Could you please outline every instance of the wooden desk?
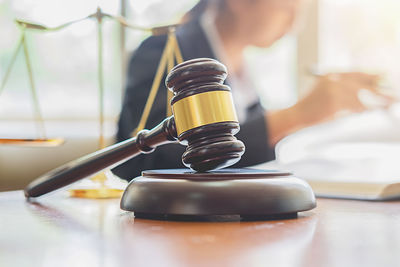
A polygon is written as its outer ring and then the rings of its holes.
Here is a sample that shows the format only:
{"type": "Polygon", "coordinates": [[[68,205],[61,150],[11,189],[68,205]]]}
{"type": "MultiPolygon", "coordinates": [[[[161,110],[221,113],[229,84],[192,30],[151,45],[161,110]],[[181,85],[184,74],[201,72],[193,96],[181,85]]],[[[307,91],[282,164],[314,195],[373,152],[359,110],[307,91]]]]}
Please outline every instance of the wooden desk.
{"type": "Polygon", "coordinates": [[[71,199],[59,193],[40,198],[36,203],[26,202],[21,191],[0,193],[0,266],[66,266],[70,267],[111,266],[275,266],[396,266],[400,266],[400,202],[390,202],[382,203],[319,199],[317,208],[313,211],[301,213],[298,219],[275,221],[243,222],[175,222],[145,220],[134,218],[133,214],[119,210],[119,200],[97,200],[71,199]]]}

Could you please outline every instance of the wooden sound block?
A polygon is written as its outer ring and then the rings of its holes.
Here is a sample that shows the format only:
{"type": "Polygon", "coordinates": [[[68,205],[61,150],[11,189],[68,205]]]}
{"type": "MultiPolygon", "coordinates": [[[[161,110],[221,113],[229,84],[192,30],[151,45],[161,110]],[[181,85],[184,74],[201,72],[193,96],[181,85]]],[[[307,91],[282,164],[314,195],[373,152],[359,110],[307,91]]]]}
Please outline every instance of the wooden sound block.
{"type": "Polygon", "coordinates": [[[160,170],[144,171],[141,176],[131,181],[121,199],[121,209],[134,212],[136,217],[151,217],[158,218],[171,215],[186,216],[231,215],[240,215],[241,217],[258,218],[296,217],[297,212],[313,209],[316,205],[315,197],[311,188],[305,181],[295,177],[289,172],[269,170],[243,169],[226,169],[204,173],[196,173],[187,169],[177,169],[173,170],[160,170]]]}

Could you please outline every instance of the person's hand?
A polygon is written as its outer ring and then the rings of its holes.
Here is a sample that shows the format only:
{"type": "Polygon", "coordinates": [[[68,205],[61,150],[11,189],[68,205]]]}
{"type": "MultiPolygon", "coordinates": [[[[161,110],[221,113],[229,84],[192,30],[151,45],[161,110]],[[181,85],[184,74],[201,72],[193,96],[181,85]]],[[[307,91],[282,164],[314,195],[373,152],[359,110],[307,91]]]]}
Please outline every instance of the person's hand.
{"type": "Polygon", "coordinates": [[[390,105],[393,101],[393,99],[380,93],[378,90],[379,76],[356,72],[350,73],[334,73],[325,75],[320,77],[311,91],[302,99],[297,103],[296,108],[298,112],[300,112],[303,123],[309,125],[335,118],[338,115],[345,113],[361,112],[369,108],[361,102],[359,95],[361,90],[366,90],[379,97],[384,101],[383,105],[386,106],[390,105]]]}
{"type": "Polygon", "coordinates": [[[380,78],[379,76],[356,72],[350,73],[335,73],[329,74],[319,77],[311,91],[295,105],[289,108],[281,110],[266,113],[266,120],[268,127],[270,145],[274,145],[282,138],[289,134],[302,128],[333,119],[342,113],[348,113],[361,112],[369,108],[362,103],[359,97],[359,93],[363,90],[380,97],[381,104],[383,100],[383,107],[391,105],[394,101],[392,97],[379,93],[378,85],[380,78]]]}

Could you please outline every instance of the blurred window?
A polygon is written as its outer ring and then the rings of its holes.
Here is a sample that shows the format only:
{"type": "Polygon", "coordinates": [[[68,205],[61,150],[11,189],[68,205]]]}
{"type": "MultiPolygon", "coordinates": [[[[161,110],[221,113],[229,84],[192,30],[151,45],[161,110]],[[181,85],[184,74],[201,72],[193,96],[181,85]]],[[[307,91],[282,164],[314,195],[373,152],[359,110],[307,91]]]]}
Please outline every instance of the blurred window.
{"type": "MultiPolygon", "coordinates": [[[[394,0],[318,0],[318,8],[309,14],[317,23],[317,32],[308,26],[300,34],[309,41],[314,35],[318,49],[312,49],[309,42],[301,43],[293,36],[287,36],[268,49],[250,48],[246,51],[246,57],[251,74],[258,89],[264,106],[269,109],[283,108],[294,104],[297,98],[297,89],[304,83],[302,79],[306,75],[304,68],[314,63],[324,71],[362,70],[383,73],[387,82],[391,86],[400,88],[400,57],[400,1],[394,0]],[[308,60],[312,57],[318,58],[317,62],[308,60]]],[[[43,114],[46,119],[75,119],[96,118],[98,113],[97,44],[96,24],[94,20],[88,20],[57,32],[44,33],[36,31],[28,31],[27,38],[35,81],[43,114]]],[[[105,12],[117,15],[122,11],[129,21],[141,26],[153,26],[177,22],[182,14],[198,1],[179,0],[175,1],[155,0],[125,0],[119,1],[91,0],[81,1],[75,0],[63,1],[41,0],[0,0],[0,31],[3,37],[0,43],[0,79],[3,78],[19,37],[19,31],[13,20],[18,18],[51,26],[55,26],[68,21],[84,17],[94,12],[98,4],[105,12]]],[[[125,29],[124,45],[121,47],[120,28],[116,23],[106,19],[103,24],[104,30],[104,72],[106,104],[105,111],[108,118],[117,118],[120,109],[125,72],[124,67],[131,53],[147,35],[141,32],[125,29]]],[[[22,53],[20,53],[4,92],[0,97],[0,119],[32,118],[32,108],[27,74],[22,53]]]]}
{"type": "MultiPolygon", "coordinates": [[[[97,35],[96,20],[91,19],[73,25],[60,31],[50,32],[43,32],[32,30],[27,30],[26,39],[36,87],[42,112],[45,119],[56,119],[68,118],[79,119],[96,118],[98,113],[97,44],[97,35]]],[[[0,80],[3,78],[19,39],[20,33],[14,22],[15,18],[50,26],[57,26],[66,22],[82,18],[95,12],[98,1],[94,0],[79,1],[75,0],[63,1],[41,0],[32,1],[22,0],[2,0],[0,4],[0,31],[3,37],[0,43],[0,80]]],[[[21,49],[3,93],[0,97],[0,119],[32,119],[32,107],[30,90],[24,56],[21,49]]],[[[118,26],[114,22],[105,21],[103,25],[104,47],[104,64],[106,111],[107,116],[114,115],[112,111],[118,110],[120,105],[121,69],[117,58],[119,46],[117,35],[118,26]]],[[[119,10],[118,1],[102,1],[101,6],[105,12],[116,14],[119,10]]]]}
{"type": "Polygon", "coordinates": [[[384,83],[393,88],[400,90],[400,1],[396,0],[320,0],[319,29],[319,61],[318,66],[325,71],[352,71],[354,70],[372,72],[384,75],[384,83]]]}

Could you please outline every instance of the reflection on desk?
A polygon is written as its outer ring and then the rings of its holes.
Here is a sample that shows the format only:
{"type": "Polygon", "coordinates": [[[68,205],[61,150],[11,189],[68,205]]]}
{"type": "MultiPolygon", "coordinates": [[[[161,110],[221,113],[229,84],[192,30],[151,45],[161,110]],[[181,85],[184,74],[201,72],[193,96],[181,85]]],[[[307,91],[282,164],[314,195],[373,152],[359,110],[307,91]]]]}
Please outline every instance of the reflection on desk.
{"type": "Polygon", "coordinates": [[[400,259],[400,202],[391,202],[381,203],[319,199],[317,208],[313,211],[300,213],[298,219],[250,222],[228,221],[223,216],[219,222],[193,222],[161,221],[138,219],[131,213],[119,210],[119,200],[95,200],[67,198],[58,193],[40,199],[36,202],[26,202],[21,191],[0,193],[0,261],[2,266],[267,266],[398,266],[400,259]]]}

